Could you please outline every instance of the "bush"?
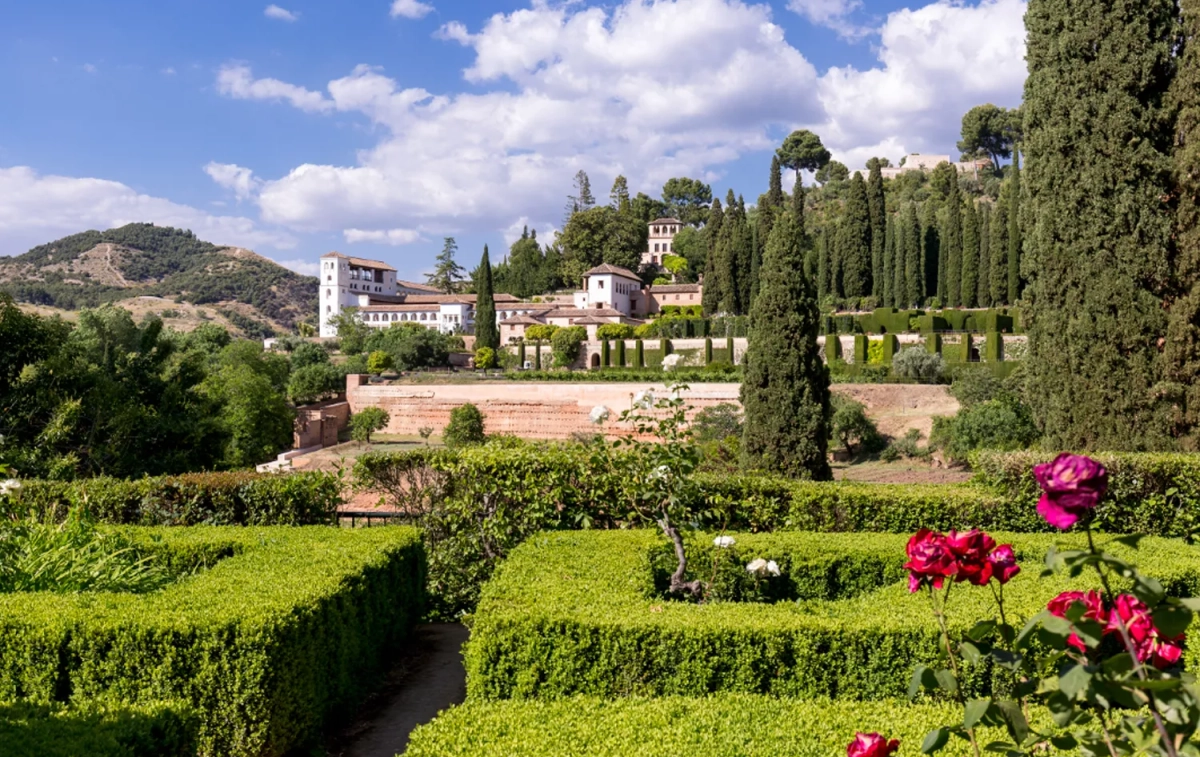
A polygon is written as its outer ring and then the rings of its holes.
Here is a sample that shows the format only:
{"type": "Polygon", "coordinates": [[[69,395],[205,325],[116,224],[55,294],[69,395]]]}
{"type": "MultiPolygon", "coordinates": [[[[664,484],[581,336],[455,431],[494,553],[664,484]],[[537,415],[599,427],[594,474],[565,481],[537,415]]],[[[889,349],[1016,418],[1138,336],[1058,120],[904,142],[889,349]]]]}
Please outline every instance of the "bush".
{"type": "Polygon", "coordinates": [[[450,420],[443,433],[443,441],[447,447],[454,448],[483,444],[486,440],[483,414],[474,404],[468,403],[458,407],[451,411],[450,420]]]}
{"type": "Polygon", "coordinates": [[[329,353],[320,345],[306,341],[299,341],[292,350],[290,355],[291,365],[293,371],[310,366],[329,363],[329,353]]]}
{"type": "Polygon", "coordinates": [[[638,339],[643,339],[652,338],[654,335],[654,329],[651,323],[644,323],[634,328],[633,332],[633,336],[638,339]]]}
{"type": "Polygon", "coordinates": [[[861,403],[834,393],[832,397],[833,413],[830,425],[831,439],[839,444],[852,457],[860,453],[870,453],[877,452],[885,446],[886,442],[866,413],[866,407],[861,403]]]}
{"type": "MultiPolygon", "coordinates": [[[[857,731],[882,733],[897,739],[914,755],[928,732],[962,714],[952,705],[917,705],[873,702],[868,709],[857,701],[805,701],[741,694],[720,694],[694,698],[677,696],[607,700],[585,697],[551,701],[471,701],[445,712],[413,732],[405,757],[558,757],[562,755],[623,755],[627,757],[676,757],[680,755],[738,755],[744,757],[826,757],[843,753],[857,731]]],[[[964,757],[973,753],[967,741],[953,738],[938,755],[964,757]]],[[[1002,729],[979,729],[981,741],[1006,740],[1002,729]]]]}
{"type": "Polygon", "coordinates": [[[369,443],[371,434],[386,427],[390,419],[389,413],[378,407],[367,407],[352,416],[349,420],[352,438],[356,441],[369,443]]]}
{"type": "Polygon", "coordinates": [[[441,367],[449,364],[449,354],[452,344],[449,336],[415,322],[396,322],[386,328],[372,329],[365,341],[365,351],[384,351],[390,355],[395,369],[403,371],[433,367],[441,367]]]}
{"type": "Polygon", "coordinates": [[[26,480],[13,498],[14,508],[43,521],[63,521],[71,508],[83,506],[100,522],[127,525],[304,525],[333,523],[342,500],[340,478],[332,473],[304,471],[290,474],[262,474],[246,472],[204,473],[127,480],[101,477],[69,482],[26,480]]]}
{"type": "Polygon", "coordinates": [[[900,351],[893,359],[892,370],[894,375],[904,378],[912,379],[925,383],[935,383],[942,376],[946,367],[945,362],[940,355],[928,352],[924,349],[919,347],[910,347],[900,351]]]}
{"type": "Polygon", "coordinates": [[[945,451],[950,459],[959,462],[966,462],[971,452],[982,449],[1009,451],[1025,449],[1032,445],[1040,436],[1028,408],[1014,401],[998,400],[988,400],[959,410],[955,416],[947,417],[943,416],[935,417],[929,445],[945,451]]]}
{"type": "Polygon", "coordinates": [[[392,357],[389,353],[382,350],[377,350],[370,353],[367,358],[367,369],[370,374],[374,375],[378,375],[390,369],[395,365],[392,357]]]}
{"type": "Polygon", "coordinates": [[[525,331],[525,338],[529,341],[550,341],[559,327],[554,325],[546,324],[530,325],[525,331]]]}
{"type": "Polygon", "coordinates": [[[286,528],[126,529],[129,537],[175,561],[195,562],[198,555],[221,558],[218,564],[147,595],[68,596],[36,593],[0,595],[0,698],[22,697],[34,703],[50,703],[69,691],[72,703],[169,700],[183,702],[197,714],[199,753],[210,755],[281,755],[311,743],[325,725],[346,716],[379,678],[386,658],[422,614],[424,566],[419,533],[409,528],[286,528]]]}
{"type": "Polygon", "coordinates": [[[999,399],[1009,399],[1010,393],[1005,390],[1004,381],[999,378],[988,368],[984,366],[971,366],[964,370],[960,370],[955,375],[949,391],[959,402],[963,408],[969,408],[987,401],[999,399]]]}
{"type": "Polygon", "coordinates": [[[84,703],[68,708],[60,704],[36,704],[21,702],[0,704],[0,739],[5,757],[184,757],[196,755],[196,720],[188,708],[180,703],[110,704],[84,703]]]}
{"type": "Polygon", "coordinates": [[[295,405],[311,404],[338,395],[345,390],[346,374],[344,368],[327,363],[316,363],[294,370],[288,378],[287,391],[289,400],[295,405]]]}
{"type": "MultiPolygon", "coordinates": [[[[675,561],[662,537],[648,530],[546,534],[529,540],[510,555],[503,568],[483,589],[465,656],[469,699],[551,699],[573,695],[614,696],[706,695],[715,692],[755,693],[783,697],[879,700],[904,697],[914,663],[937,664],[939,635],[928,623],[928,602],[909,593],[904,569],[906,534],[734,534],[736,555],[744,564],[755,558],[776,559],[781,571],[778,601],[692,603],[665,599],[662,590],[675,561]]],[[[996,535],[997,541],[1010,542],[1026,568],[1004,588],[1009,615],[1031,618],[1064,588],[1090,587],[1089,578],[1039,577],[1040,557],[1051,544],[1085,545],[1084,535],[996,535]]],[[[1160,577],[1175,596],[1193,596],[1200,587],[1200,553],[1173,540],[1145,539],[1138,553],[1139,568],[1160,577]]],[[[990,617],[994,600],[988,591],[978,590],[958,593],[948,625],[959,638],[980,617],[990,617]]],[[[1008,683],[1000,670],[983,665],[966,670],[959,683],[970,698],[1003,689],[1008,683]]],[[[711,535],[698,534],[688,543],[690,577],[710,581],[716,550],[711,535]]]]}
{"type": "Polygon", "coordinates": [[[585,327],[579,326],[570,326],[572,327],[561,328],[554,332],[551,341],[555,365],[559,368],[570,368],[579,358],[579,348],[587,338],[587,331],[585,327]]]}
{"type": "Polygon", "coordinates": [[[496,367],[496,351],[489,347],[482,347],[475,350],[474,363],[477,369],[487,370],[496,367]]]}
{"type": "Polygon", "coordinates": [[[634,328],[628,324],[620,323],[610,323],[599,326],[597,330],[597,338],[603,340],[616,340],[633,338],[634,334],[634,328]]]}
{"type": "Polygon", "coordinates": [[[691,422],[691,427],[695,440],[700,443],[720,441],[732,436],[740,437],[743,429],[743,414],[740,406],[732,403],[721,403],[697,412],[691,422]]]}

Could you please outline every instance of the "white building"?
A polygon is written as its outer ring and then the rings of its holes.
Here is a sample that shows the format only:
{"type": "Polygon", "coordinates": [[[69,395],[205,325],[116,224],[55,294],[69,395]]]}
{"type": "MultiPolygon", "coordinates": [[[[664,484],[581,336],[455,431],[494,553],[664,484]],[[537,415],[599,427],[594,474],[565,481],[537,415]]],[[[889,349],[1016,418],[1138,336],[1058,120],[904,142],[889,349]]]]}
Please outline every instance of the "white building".
{"type": "Polygon", "coordinates": [[[641,262],[643,266],[661,268],[663,255],[674,254],[673,245],[674,236],[683,228],[683,222],[674,218],[660,218],[648,223],[649,229],[647,251],[643,252],[641,262]]]}
{"type": "MultiPolygon", "coordinates": [[[[942,163],[951,163],[961,175],[969,175],[977,179],[981,171],[988,169],[991,165],[991,161],[986,159],[966,161],[952,161],[949,155],[929,155],[914,153],[905,157],[901,166],[881,167],[881,175],[883,179],[896,178],[905,173],[913,171],[931,172],[942,163]]],[[[868,170],[856,170],[854,173],[860,173],[867,179],[868,170]]]]}
{"type": "Polygon", "coordinates": [[[381,295],[394,297],[397,293],[396,270],[383,262],[346,256],[336,252],[331,252],[321,257],[320,278],[320,337],[337,336],[337,329],[330,322],[344,307],[360,307],[360,296],[381,295]]]}
{"type": "Polygon", "coordinates": [[[635,273],[623,268],[607,264],[603,264],[586,272],[583,276],[584,292],[577,293],[577,306],[592,309],[611,309],[629,317],[635,310],[634,304],[642,295],[642,281],[635,273]],[[585,296],[581,303],[578,298],[579,294],[585,296]]]}

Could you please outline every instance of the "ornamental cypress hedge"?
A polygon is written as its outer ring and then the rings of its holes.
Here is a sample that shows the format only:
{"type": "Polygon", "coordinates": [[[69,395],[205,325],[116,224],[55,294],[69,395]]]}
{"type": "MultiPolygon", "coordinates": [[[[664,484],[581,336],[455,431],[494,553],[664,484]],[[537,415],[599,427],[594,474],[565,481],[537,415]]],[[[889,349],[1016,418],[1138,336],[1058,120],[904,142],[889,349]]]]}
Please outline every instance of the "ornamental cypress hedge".
{"type": "Polygon", "coordinates": [[[236,527],[152,528],[123,527],[123,532],[154,549],[193,564],[197,555],[227,555],[216,564],[151,594],[0,594],[0,700],[26,700],[36,704],[69,703],[182,701],[197,713],[200,755],[281,755],[310,743],[326,723],[351,711],[384,669],[387,656],[423,612],[425,568],[419,533],[411,528],[341,529],[322,527],[236,527]]]}
{"type": "Polygon", "coordinates": [[[186,757],[196,755],[195,718],[187,708],[177,703],[150,703],[138,705],[103,704],[86,704],[70,708],[59,705],[39,705],[23,703],[0,703],[0,753],[7,757],[186,757]]]}
{"type": "MultiPolygon", "coordinates": [[[[742,577],[745,563],[757,558],[776,559],[782,572],[775,588],[762,589],[779,598],[773,603],[718,601],[702,604],[666,599],[662,592],[671,569],[669,547],[655,531],[549,533],[530,539],[512,553],[483,590],[465,655],[469,699],[555,698],[580,694],[606,697],[679,695],[696,696],[723,691],[792,697],[872,700],[904,697],[914,663],[936,664],[940,637],[926,597],[909,594],[904,567],[907,534],[733,534],[737,543],[727,551],[714,548],[710,536],[698,535],[690,542],[689,578],[725,580],[718,559],[742,577]]],[[[1039,576],[1044,553],[1054,543],[1082,548],[1085,536],[992,534],[1000,543],[1011,543],[1024,570],[1004,588],[1009,617],[1030,618],[1063,590],[1091,587],[1092,577],[1039,576]]],[[[1137,552],[1110,543],[1105,548],[1135,562],[1176,597],[1200,594],[1200,552],[1177,541],[1147,538],[1137,552]]],[[[994,612],[992,593],[983,588],[965,587],[955,592],[946,621],[957,635],[994,612]]],[[[1007,688],[1002,670],[976,667],[959,682],[969,697],[1007,688]]],[[[1185,652],[1189,666],[1196,663],[1197,651],[1185,652]]]]}

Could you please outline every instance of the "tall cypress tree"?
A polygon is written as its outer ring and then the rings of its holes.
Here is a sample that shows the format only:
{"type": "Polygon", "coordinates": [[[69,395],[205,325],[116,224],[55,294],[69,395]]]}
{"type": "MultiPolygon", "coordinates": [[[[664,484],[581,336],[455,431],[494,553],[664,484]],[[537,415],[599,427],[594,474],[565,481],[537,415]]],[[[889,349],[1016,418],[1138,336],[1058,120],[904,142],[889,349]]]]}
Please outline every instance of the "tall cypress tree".
{"type": "Polygon", "coordinates": [[[1107,0],[1030,0],[1026,14],[1028,78],[1025,83],[1023,149],[1027,164],[1019,198],[1023,248],[1031,278],[1023,295],[1028,302],[1030,354],[1025,366],[1031,406],[1047,447],[1062,449],[1153,449],[1173,446],[1169,415],[1156,389],[1162,377],[1158,340],[1166,333],[1166,319],[1159,287],[1168,274],[1171,218],[1163,198],[1169,196],[1170,153],[1173,137],[1166,100],[1176,45],[1175,0],[1140,0],[1136,3],[1107,0]]]}
{"type": "Polygon", "coordinates": [[[726,196],[726,210],[722,223],[715,252],[716,258],[714,265],[716,276],[719,282],[720,296],[716,311],[732,315],[739,313],[739,291],[737,277],[738,251],[744,219],[740,215],[740,210],[732,190],[726,196]]]}
{"type": "Polygon", "coordinates": [[[720,278],[716,267],[718,255],[717,251],[724,215],[720,199],[714,198],[707,223],[704,228],[708,250],[705,263],[704,276],[702,292],[702,309],[705,315],[713,315],[719,312],[720,303],[723,295],[720,284],[720,278]]]}
{"type": "Polygon", "coordinates": [[[861,174],[857,172],[850,184],[844,211],[840,220],[837,251],[841,272],[843,293],[846,298],[862,298],[872,293],[871,270],[871,221],[866,183],[861,174]]]}
{"type": "Polygon", "coordinates": [[[925,272],[925,258],[924,241],[921,224],[918,218],[916,203],[909,202],[904,211],[905,273],[906,303],[907,307],[920,307],[925,297],[927,276],[925,272]]]}
{"type": "Polygon", "coordinates": [[[830,271],[831,267],[830,254],[830,235],[827,229],[823,229],[820,234],[817,273],[817,285],[819,302],[823,302],[830,293],[830,271]]]}
{"type": "Polygon", "coordinates": [[[493,274],[486,243],[478,271],[477,290],[475,309],[475,345],[477,349],[485,347],[498,350],[500,346],[500,337],[497,324],[493,287],[493,274]]]}
{"type": "Polygon", "coordinates": [[[1006,181],[1001,186],[1000,197],[996,204],[991,217],[989,238],[991,272],[990,277],[991,296],[993,305],[1012,304],[1008,299],[1008,265],[1009,247],[1008,243],[1009,221],[1009,198],[1011,181],[1006,181]]]}
{"type": "Polygon", "coordinates": [[[829,481],[832,477],[826,454],[831,412],[828,367],[823,363],[817,341],[820,315],[812,283],[802,272],[803,238],[798,230],[794,213],[788,212],[777,219],[766,248],[763,263],[763,282],[751,315],[751,329],[741,392],[745,416],[741,455],[744,468],[799,478],[829,481]]]}
{"type": "Polygon", "coordinates": [[[944,276],[939,270],[940,256],[940,242],[938,230],[937,216],[938,204],[930,199],[922,203],[920,225],[922,256],[923,254],[924,286],[923,297],[932,298],[937,297],[941,299],[940,285],[944,283],[944,276]]]}
{"type": "Polygon", "coordinates": [[[740,225],[740,232],[734,239],[734,256],[736,268],[737,296],[737,313],[741,315],[748,314],[753,288],[754,258],[755,254],[753,236],[743,196],[738,196],[738,202],[740,225]]]}
{"type": "Polygon", "coordinates": [[[892,290],[893,294],[893,306],[900,308],[908,307],[908,296],[906,279],[907,239],[903,208],[901,211],[893,215],[892,220],[894,228],[892,236],[893,278],[892,290]]]}
{"type": "Polygon", "coordinates": [[[871,294],[879,303],[884,297],[886,276],[884,266],[884,252],[886,241],[886,206],[883,182],[881,171],[881,164],[878,158],[873,158],[868,162],[869,176],[866,187],[870,222],[870,232],[872,285],[871,294]]]}
{"type": "Polygon", "coordinates": [[[879,277],[882,282],[880,305],[886,307],[894,306],[893,288],[894,276],[894,262],[893,258],[895,226],[892,216],[886,216],[882,260],[882,264],[879,277]]]}
{"type": "Polygon", "coordinates": [[[1008,217],[1009,224],[1007,233],[1008,243],[1006,273],[1007,288],[1006,299],[1009,304],[1015,305],[1020,297],[1020,258],[1022,247],[1020,216],[1021,188],[1020,161],[1020,152],[1014,150],[1011,171],[1011,180],[1008,217]]]}
{"type": "Polygon", "coordinates": [[[984,203],[979,206],[978,225],[979,247],[977,301],[978,306],[986,308],[992,306],[990,279],[991,262],[990,257],[990,239],[991,203],[984,203]]]}
{"type": "Polygon", "coordinates": [[[962,250],[961,256],[960,305],[966,308],[974,308],[977,304],[979,249],[978,217],[973,200],[967,196],[961,206],[962,250]]]}
{"type": "Polygon", "coordinates": [[[963,301],[962,292],[963,242],[962,215],[962,194],[958,185],[958,173],[955,169],[950,174],[951,179],[950,190],[946,200],[945,226],[941,235],[941,252],[945,265],[945,292],[944,305],[951,307],[960,307],[963,301]]]}

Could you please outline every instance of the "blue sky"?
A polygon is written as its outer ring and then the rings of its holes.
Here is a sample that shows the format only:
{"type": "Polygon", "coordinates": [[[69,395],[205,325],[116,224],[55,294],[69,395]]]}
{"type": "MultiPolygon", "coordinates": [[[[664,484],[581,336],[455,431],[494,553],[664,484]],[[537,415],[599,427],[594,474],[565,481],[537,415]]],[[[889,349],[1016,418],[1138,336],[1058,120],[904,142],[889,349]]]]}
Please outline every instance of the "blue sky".
{"type": "Polygon", "coordinates": [[[896,160],[906,152],[953,153],[961,113],[976,103],[1017,104],[1024,75],[1021,0],[915,2],[836,0],[627,0],[623,2],[477,2],[440,0],[280,1],[185,0],[84,2],[7,3],[0,13],[0,101],[11,104],[0,124],[0,255],[12,255],[69,233],[139,220],[184,226],[210,241],[247,247],[308,273],[321,254],[332,249],[391,262],[406,277],[420,279],[448,234],[458,238],[463,264],[474,265],[484,243],[501,252],[525,223],[547,236],[559,222],[575,171],[588,170],[595,195],[604,199],[616,173],[627,175],[632,189],[656,196],[670,176],[701,176],[722,196],[731,187],[750,198],[764,190],[771,150],[791,128],[811,128],[852,168],[876,153],[896,160]]]}

